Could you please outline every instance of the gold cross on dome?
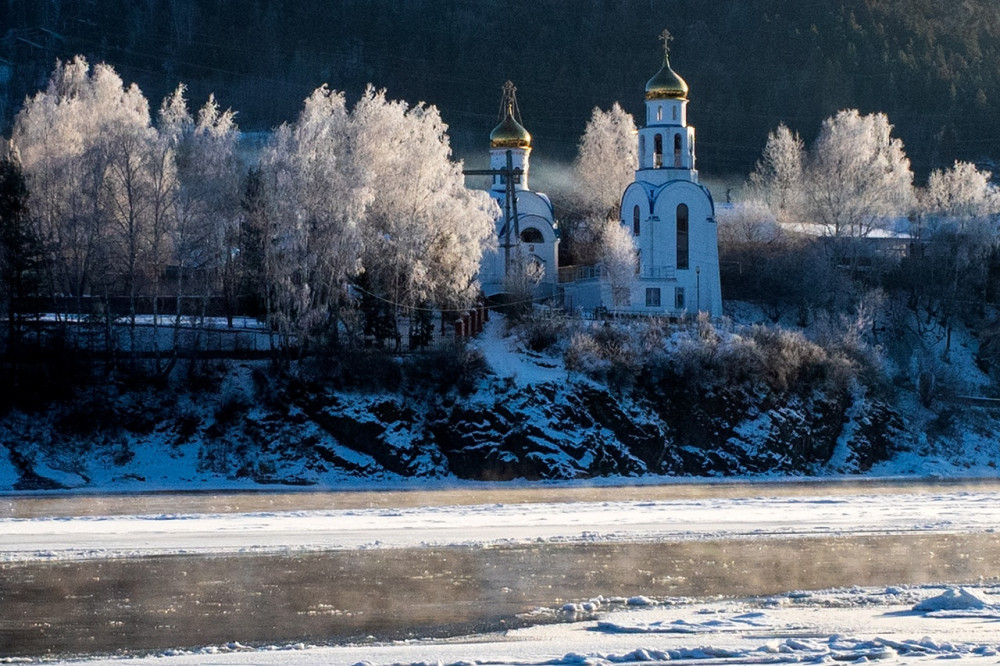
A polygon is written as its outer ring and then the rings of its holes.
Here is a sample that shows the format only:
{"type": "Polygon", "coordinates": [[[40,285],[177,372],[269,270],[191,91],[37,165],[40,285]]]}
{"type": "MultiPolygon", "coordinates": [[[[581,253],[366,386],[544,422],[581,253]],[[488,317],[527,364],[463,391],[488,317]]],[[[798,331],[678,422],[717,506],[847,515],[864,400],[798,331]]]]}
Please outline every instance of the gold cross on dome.
{"type": "Polygon", "coordinates": [[[661,33],[659,37],[663,44],[665,55],[669,55],[670,45],[668,43],[674,39],[669,30],[665,28],[661,33]]]}

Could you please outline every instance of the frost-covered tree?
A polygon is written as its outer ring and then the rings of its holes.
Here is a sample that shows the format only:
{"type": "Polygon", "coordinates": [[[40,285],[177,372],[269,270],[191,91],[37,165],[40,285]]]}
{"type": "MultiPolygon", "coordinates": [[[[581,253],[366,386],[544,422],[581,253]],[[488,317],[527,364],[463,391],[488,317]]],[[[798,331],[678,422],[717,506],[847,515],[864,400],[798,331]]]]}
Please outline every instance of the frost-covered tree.
{"type": "Polygon", "coordinates": [[[862,115],[856,110],[845,110],[824,121],[819,135],[810,153],[805,176],[807,204],[813,221],[825,226],[833,236],[865,237],[895,217],[908,214],[913,202],[912,171],[901,141],[891,136],[892,127],[886,115],[881,113],[862,115]]]}
{"type": "MultiPolygon", "coordinates": [[[[238,155],[239,130],[235,123],[235,112],[230,109],[222,111],[212,94],[194,117],[190,114],[183,84],[163,100],[158,113],[158,141],[156,145],[156,174],[161,177],[160,185],[155,188],[157,207],[165,217],[156,227],[164,236],[158,236],[157,255],[176,267],[174,322],[174,348],[179,345],[184,302],[188,294],[198,294],[201,302],[200,314],[205,315],[208,296],[221,290],[230,326],[235,309],[235,262],[238,255],[237,239],[242,165],[238,155]]],[[[194,345],[201,343],[195,335],[194,345]]]]}
{"type": "Polygon", "coordinates": [[[308,98],[297,123],[278,129],[261,162],[274,222],[273,234],[268,241],[274,311],[278,325],[300,340],[311,331],[326,330],[335,337],[339,310],[352,278],[368,299],[384,305],[392,315],[417,307],[466,308],[479,290],[475,278],[483,250],[493,241],[494,204],[485,193],[466,190],[460,164],[453,161],[445,127],[436,108],[388,100],[383,92],[369,87],[351,111],[347,110],[343,94],[321,87],[308,98]]]}
{"type": "Polygon", "coordinates": [[[447,130],[436,107],[423,105],[409,107],[404,102],[387,100],[384,92],[369,87],[352,111],[352,150],[362,178],[374,195],[369,199],[362,219],[362,263],[370,288],[395,305],[408,310],[424,303],[447,309],[468,308],[480,291],[476,278],[482,253],[493,241],[495,205],[486,193],[465,188],[461,164],[452,160],[447,130]]]}
{"type": "Polygon", "coordinates": [[[580,207],[585,214],[600,220],[618,217],[622,193],[634,179],[634,174],[639,164],[635,120],[616,102],[609,111],[594,108],[578,147],[578,152],[574,165],[575,186],[580,207]]]}
{"type": "Polygon", "coordinates": [[[768,205],[776,219],[783,222],[798,221],[801,217],[804,192],[804,169],[805,151],[803,142],[797,133],[793,134],[787,126],[780,124],[778,128],[769,134],[763,153],[750,177],[751,185],[757,197],[768,205]]]}
{"type": "Polygon", "coordinates": [[[111,265],[122,278],[128,301],[129,328],[131,341],[130,350],[135,350],[137,302],[141,286],[139,281],[149,266],[148,259],[152,246],[154,202],[154,170],[157,143],[155,131],[148,125],[142,126],[111,128],[104,138],[106,169],[102,191],[102,206],[106,211],[108,224],[107,247],[111,265]]]}
{"type": "Polygon", "coordinates": [[[235,112],[231,109],[222,110],[211,94],[197,114],[192,137],[186,172],[182,172],[182,191],[189,193],[185,200],[189,204],[196,201],[206,225],[206,248],[223,297],[226,313],[230,327],[237,307],[237,272],[242,164],[237,152],[240,134],[235,121],[235,112]]]}
{"type": "Polygon", "coordinates": [[[752,251],[758,250],[765,246],[776,242],[781,233],[781,229],[770,207],[762,200],[752,199],[735,204],[730,208],[721,209],[717,212],[718,232],[718,242],[721,250],[746,247],[752,251]]]}
{"type": "Polygon", "coordinates": [[[151,245],[152,216],[156,214],[154,177],[157,137],[151,126],[147,101],[135,84],[126,87],[112,68],[102,63],[91,68],[84,58],[78,56],[70,62],[57,64],[46,89],[27,100],[15,123],[12,141],[22,160],[32,196],[33,218],[46,251],[50,292],[71,294],[80,299],[91,294],[106,298],[123,290],[128,299],[134,349],[136,304],[151,245]]]}
{"type": "Polygon", "coordinates": [[[987,171],[980,171],[973,164],[965,162],[955,162],[952,168],[947,170],[936,170],[931,173],[926,190],[921,198],[922,212],[934,224],[953,225],[961,231],[969,231],[972,226],[980,227],[988,233],[995,233],[994,217],[1000,210],[1000,194],[991,182],[991,173],[987,171]]]}
{"type": "Polygon", "coordinates": [[[951,169],[931,172],[926,190],[921,195],[919,234],[924,243],[920,252],[910,258],[912,300],[936,313],[945,328],[945,354],[949,351],[954,322],[968,305],[981,302],[986,285],[989,258],[1000,245],[1000,229],[997,224],[1000,213],[1000,194],[991,182],[991,174],[965,162],[956,162],[951,169]]]}
{"type": "Polygon", "coordinates": [[[347,294],[348,280],[360,270],[361,243],[358,222],[373,193],[357,172],[350,154],[350,117],[343,94],[323,86],[312,93],[295,123],[277,129],[260,159],[269,211],[270,229],[264,230],[269,280],[270,319],[283,347],[307,342],[310,331],[327,326],[336,335],[340,302],[347,294]]]}
{"type": "Polygon", "coordinates": [[[600,259],[604,275],[609,281],[612,292],[612,302],[615,307],[626,307],[630,305],[631,288],[635,282],[638,263],[637,250],[632,232],[615,219],[606,219],[600,230],[601,252],[600,259]]]}

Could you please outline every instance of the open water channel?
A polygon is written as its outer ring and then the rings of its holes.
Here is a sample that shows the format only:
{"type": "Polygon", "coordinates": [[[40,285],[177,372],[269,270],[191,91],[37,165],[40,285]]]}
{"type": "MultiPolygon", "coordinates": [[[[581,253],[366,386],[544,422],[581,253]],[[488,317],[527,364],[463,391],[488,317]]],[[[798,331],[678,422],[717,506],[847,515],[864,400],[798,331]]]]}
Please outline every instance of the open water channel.
{"type": "MultiPolygon", "coordinates": [[[[638,543],[547,543],[492,546],[334,551],[298,555],[166,556],[128,559],[0,564],[0,658],[91,653],[141,653],[160,649],[237,642],[251,644],[294,642],[332,643],[481,632],[561,616],[531,612],[597,596],[748,596],[850,585],[884,585],[974,581],[1000,575],[1000,534],[916,534],[908,535],[638,543]]],[[[1,498],[0,516],[71,515],[123,512],[155,511],[160,501],[182,510],[259,510],[263,508],[341,508],[346,504],[393,507],[403,502],[457,502],[459,496],[421,497],[404,493],[402,498],[360,494],[338,499],[329,494],[276,494],[177,496],[95,497],[86,511],[78,498],[1,498]]],[[[565,492],[629,497],[684,493],[678,485],[640,489],[577,489],[565,492]]],[[[738,485],[717,487],[715,493],[776,494],[806,492],[789,486],[750,489],[738,485]]],[[[897,483],[878,488],[865,484],[864,492],[896,492],[897,483]]],[[[513,501],[510,496],[487,498],[475,493],[468,501],[513,501]]],[[[538,496],[552,502],[559,489],[548,489],[538,496]]],[[[837,485],[830,493],[858,491],[837,485]]],[[[809,493],[823,490],[810,483],[809,493]]]]}

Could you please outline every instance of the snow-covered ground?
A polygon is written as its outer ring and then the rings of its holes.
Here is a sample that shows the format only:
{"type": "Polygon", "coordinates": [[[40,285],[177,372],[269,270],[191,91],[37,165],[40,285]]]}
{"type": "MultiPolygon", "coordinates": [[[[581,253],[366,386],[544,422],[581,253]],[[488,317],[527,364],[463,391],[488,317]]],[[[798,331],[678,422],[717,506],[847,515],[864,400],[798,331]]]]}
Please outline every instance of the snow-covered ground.
{"type": "Polygon", "coordinates": [[[686,539],[805,537],[875,534],[993,532],[1000,523],[1000,493],[963,491],[926,494],[840,495],[781,497],[711,498],[688,500],[616,502],[530,503],[317,511],[97,516],[0,520],[0,561],[18,561],[204,553],[275,552],[370,548],[394,548],[549,541],[650,541],[686,539]]]}
{"type": "MultiPolygon", "coordinates": [[[[175,553],[272,552],[461,544],[476,547],[500,542],[752,538],[806,538],[835,535],[992,532],[1000,522],[1000,493],[944,490],[923,493],[715,498],[669,501],[479,504],[386,509],[8,519],[0,521],[2,559],[8,562],[175,553]]],[[[544,612],[577,622],[533,626],[497,634],[458,638],[344,646],[277,645],[251,648],[238,644],[169,651],[126,663],[165,666],[200,664],[295,664],[300,665],[373,663],[518,664],[600,664],[677,661],[693,663],[819,663],[879,661],[920,664],[943,658],[990,664],[1000,662],[1000,589],[985,581],[971,588],[936,586],[800,591],[755,599],[595,599],[544,612]]],[[[123,663],[115,658],[97,658],[87,664],[123,663]]]]}

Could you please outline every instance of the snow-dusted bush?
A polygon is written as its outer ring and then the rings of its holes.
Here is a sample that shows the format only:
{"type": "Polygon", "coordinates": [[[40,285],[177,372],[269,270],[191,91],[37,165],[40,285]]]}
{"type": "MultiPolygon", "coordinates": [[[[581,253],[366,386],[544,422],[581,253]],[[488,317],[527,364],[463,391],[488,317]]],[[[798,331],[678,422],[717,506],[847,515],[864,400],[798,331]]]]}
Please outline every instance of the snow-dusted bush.
{"type": "Polygon", "coordinates": [[[801,331],[761,325],[732,329],[729,325],[716,325],[704,316],[695,321],[670,324],[656,320],[626,324],[609,323],[576,332],[564,353],[567,370],[581,373],[619,389],[638,383],[647,386],[683,386],[690,390],[699,391],[740,386],[765,388],[776,393],[796,392],[802,394],[817,390],[833,394],[843,394],[855,380],[865,383],[878,373],[872,368],[878,353],[856,339],[850,344],[824,346],[807,338],[801,331]]]}
{"type": "Polygon", "coordinates": [[[526,348],[535,352],[541,352],[557,346],[571,336],[576,322],[561,314],[554,314],[546,313],[545,315],[528,317],[515,322],[511,331],[526,348]]]}
{"type": "Polygon", "coordinates": [[[571,372],[577,372],[595,378],[601,378],[606,374],[607,360],[603,358],[600,346],[591,334],[583,331],[579,331],[573,334],[564,356],[564,362],[567,369],[571,372]]]}
{"type": "Polygon", "coordinates": [[[456,390],[463,395],[471,393],[488,371],[489,367],[482,351],[477,348],[462,344],[452,346],[440,347],[407,358],[403,367],[405,379],[409,386],[420,389],[430,388],[441,394],[456,390]]]}
{"type": "Polygon", "coordinates": [[[623,390],[634,385],[642,369],[643,360],[647,357],[643,348],[643,333],[646,329],[644,325],[637,323],[621,323],[606,321],[574,334],[564,355],[564,362],[568,370],[581,373],[607,384],[616,390],[623,390]]]}

